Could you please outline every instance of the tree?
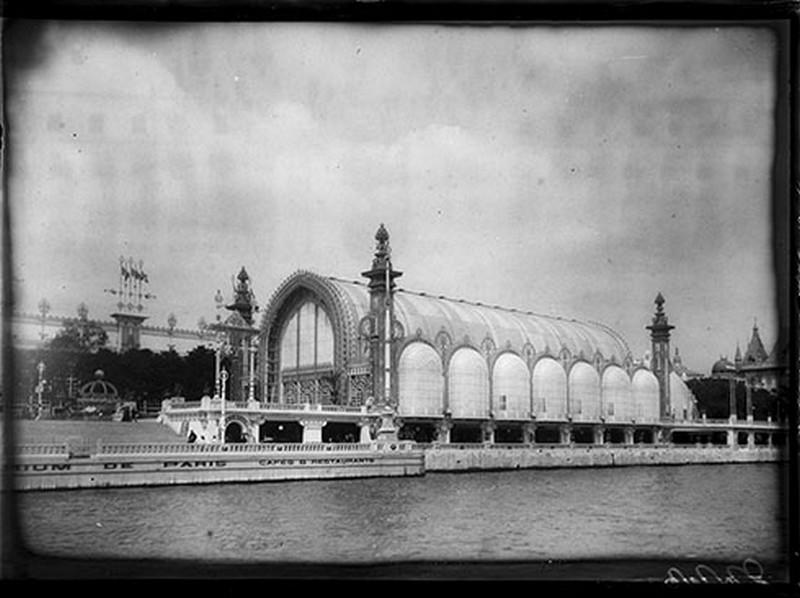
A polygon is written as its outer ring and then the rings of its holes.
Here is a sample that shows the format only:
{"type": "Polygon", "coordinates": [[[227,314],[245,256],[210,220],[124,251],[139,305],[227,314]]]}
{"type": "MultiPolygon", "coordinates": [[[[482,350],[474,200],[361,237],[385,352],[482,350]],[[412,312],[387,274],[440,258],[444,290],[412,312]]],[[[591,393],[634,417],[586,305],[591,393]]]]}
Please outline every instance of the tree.
{"type": "Polygon", "coordinates": [[[49,343],[48,346],[51,350],[64,351],[86,352],[95,353],[107,344],[108,336],[104,329],[96,323],[89,320],[85,316],[65,321],[63,327],[49,343]]]}

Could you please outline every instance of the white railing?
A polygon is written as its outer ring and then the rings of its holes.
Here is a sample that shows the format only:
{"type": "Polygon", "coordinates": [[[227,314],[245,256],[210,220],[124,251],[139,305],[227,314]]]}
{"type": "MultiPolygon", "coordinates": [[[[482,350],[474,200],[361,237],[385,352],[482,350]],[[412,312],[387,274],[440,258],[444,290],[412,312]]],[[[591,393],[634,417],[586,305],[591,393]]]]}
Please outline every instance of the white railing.
{"type": "Polygon", "coordinates": [[[70,452],[69,447],[66,443],[64,444],[22,444],[15,447],[16,454],[21,455],[69,455],[70,452]]]}
{"type": "Polygon", "coordinates": [[[414,442],[407,442],[341,443],[248,443],[226,444],[184,444],[164,443],[136,444],[102,444],[97,447],[97,454],[104,455],[178,454],[182,455],[231,453],[235,454],[290,453],[359,452],[378,450],[399,450],[404,451],[411,450],[414,446],[414,442]]]}

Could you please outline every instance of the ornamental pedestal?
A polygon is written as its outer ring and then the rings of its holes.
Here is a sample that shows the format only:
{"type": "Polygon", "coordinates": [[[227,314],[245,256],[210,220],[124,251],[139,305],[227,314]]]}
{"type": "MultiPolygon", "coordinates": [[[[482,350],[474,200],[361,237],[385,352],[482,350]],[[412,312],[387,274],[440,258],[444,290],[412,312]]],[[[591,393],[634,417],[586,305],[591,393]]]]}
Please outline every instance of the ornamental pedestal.
{"type": "Polygon", "coordinates": [[[303,443],[322,442],[322,429],[327,423],[327,421],[317,420],[300,420],[299,423],[303,428],[303,436],[302,441],[303,443]]]}

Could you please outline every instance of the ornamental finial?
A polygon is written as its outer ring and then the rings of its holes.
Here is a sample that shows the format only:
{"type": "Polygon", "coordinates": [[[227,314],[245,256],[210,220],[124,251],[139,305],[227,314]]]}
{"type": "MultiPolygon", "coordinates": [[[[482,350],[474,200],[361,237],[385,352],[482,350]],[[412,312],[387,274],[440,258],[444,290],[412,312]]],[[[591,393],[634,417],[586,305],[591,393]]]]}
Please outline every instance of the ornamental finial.
{"type": "Polygon", "coordinates": [[[383,223],[381,223],[375,235],[376,245],[375,257],[373,261],[373,268],[385,268],[391,253],[391,249],[389,243],[389,234],[383,223]]]}

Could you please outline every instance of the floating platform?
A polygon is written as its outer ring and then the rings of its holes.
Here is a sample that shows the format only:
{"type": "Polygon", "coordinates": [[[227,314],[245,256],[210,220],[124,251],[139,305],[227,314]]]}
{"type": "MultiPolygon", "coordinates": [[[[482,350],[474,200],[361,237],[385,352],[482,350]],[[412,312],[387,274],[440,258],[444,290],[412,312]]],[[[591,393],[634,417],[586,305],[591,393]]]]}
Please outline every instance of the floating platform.
{"type": "Polygon", "coordinates": [[[297,480],[410,476],[419,476],[425,474],[424,453],[411,441],[344,444],[301,443],[283,444],[100,444],[90,449],[61,444],[18,445],[13,466],[16,490],[40,490],[190,484],[233,483],[297,480]]]}

